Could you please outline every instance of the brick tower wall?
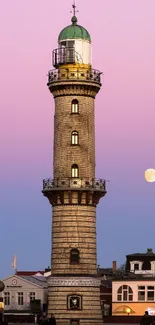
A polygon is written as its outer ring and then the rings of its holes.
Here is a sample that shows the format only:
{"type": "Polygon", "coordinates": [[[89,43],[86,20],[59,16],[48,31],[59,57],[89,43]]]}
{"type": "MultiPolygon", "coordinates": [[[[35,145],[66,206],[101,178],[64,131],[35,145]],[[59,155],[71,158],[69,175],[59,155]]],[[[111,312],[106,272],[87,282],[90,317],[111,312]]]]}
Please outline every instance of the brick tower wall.
{"type": "Polygon", "coordinates": [[[74,275],[79,274],[84,274],[93,275],[97,273],[96,260],[96,208],[92,206],[78,206],[57,206],[53,207],[52,230],[52,274],[70,274],[74,275]],[[80,263],[75,265],[70,264],[70,250],[73,248],[77,248],[80,253],[80,263]]]}
{"type": "Polygon", "coordinates": [[[79,167],[79,177],[90,178],[95,178],[95,155],[94,112],[94,98],[86,96],[62,96],[55,98],[55,106],[54,129],[54,178],[62,178],[71,177],[71,168],[72,164],[76,163],[79,167]],[[71,145],[71,132],[75,130],[79,132],[79,145],[77,146],[71,145]],[[77,99],[79,102],[79,114],[71,114],[71,103],[73,99],[77,99]]]}

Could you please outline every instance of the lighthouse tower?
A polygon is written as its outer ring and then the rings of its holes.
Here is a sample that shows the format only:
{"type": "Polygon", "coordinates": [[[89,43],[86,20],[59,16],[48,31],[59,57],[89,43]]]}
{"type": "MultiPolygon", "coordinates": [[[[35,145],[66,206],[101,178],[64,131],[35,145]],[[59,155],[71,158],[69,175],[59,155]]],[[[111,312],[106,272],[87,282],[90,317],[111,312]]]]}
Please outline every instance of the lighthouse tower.
{"type": "Polygon", "coordinates": [[[90,35],[86,29],[78,24],[74,6],[73,16],[71,20],[71,24],[63,29],[60,33],[58,39],[58,48],[53,51],[53,65],[54,69],[49,71],[48,76],[48,87],[54,98],[55,107],[54,120],[54,139],[53,178],[43,180],[43,193],[48,199],[52,207],[52,240],[51,275],[48,280],[48,315],[54,313],[58,325],[87,325],[103,324],[100,301],[100,281],[97,275],[96,227],[96,207],[99,202],[100,198],[106,194],[105,180],[95,178],[95,140],[94,107],[95,97],[100,89],[101,85],[100,77],[101,73],[99,71],[92,68],[91,47],[91,39],[90,35]]]}

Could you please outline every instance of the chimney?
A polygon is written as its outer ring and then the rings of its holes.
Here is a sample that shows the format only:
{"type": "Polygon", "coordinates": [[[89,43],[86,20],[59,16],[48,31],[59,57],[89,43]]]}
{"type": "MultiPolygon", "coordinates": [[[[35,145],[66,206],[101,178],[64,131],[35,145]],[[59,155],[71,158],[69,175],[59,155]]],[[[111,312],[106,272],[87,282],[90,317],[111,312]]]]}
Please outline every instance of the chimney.
{"type": "Polygon", "coordinates": [[[153,249],[151,248],[147,248],[147,250],[146,254],[153,254],[153,249]]]}
{"type": "Polygon", "coordinates": [[[113,273],[116,273],[117,267],[117,262],[115,261],[113,261],[112,264],[113,273]]]}

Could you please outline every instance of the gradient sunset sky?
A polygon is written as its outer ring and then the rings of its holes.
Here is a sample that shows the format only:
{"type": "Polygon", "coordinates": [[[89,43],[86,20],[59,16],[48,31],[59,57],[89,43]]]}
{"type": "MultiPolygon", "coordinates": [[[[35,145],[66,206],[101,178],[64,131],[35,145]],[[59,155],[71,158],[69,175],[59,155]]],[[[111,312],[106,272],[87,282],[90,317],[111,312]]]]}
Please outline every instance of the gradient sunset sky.
{"type": "MultiPolygon", "coordinates": [[[[78,14],[78,22],[88,30],[92,37],[93,57],[93,67],[103,72],[102,80],[103,86],[96,99],[96,177],[111,180],[108,184],[108,194],[101,200],[97,210],[97,232],[98,264],[103,267],[110,267],[113,260],[117,260],[118,265],[124,263],[126,254],[138,252],[145,252],[148,247],[155,249],[155,183],[147,183],[144,179],[144,171],[148,168],[155,168],[155,21],[154,17],[155,9],[155,0],[77,0],[78,14]]],[[[47,87],[47,72],[52,68],[51,59],[52,50],[57,48],[57,38],[60,31],[66,26],[70,24],[72,0],[47,1],[39,0],[7,0],[1,1],[0,12],[0,106],[1,113],[0,124],[1,151],[0,158],[0,257],[0,279],[12,274],[11,261],[15,253],[17,257],[19,270],[40,270],[50,265],[51,242],[51,207],[47,200],[42,194],[42,179],[52,176],[53,120],[54,108],[54,101],[47,87]]]]}

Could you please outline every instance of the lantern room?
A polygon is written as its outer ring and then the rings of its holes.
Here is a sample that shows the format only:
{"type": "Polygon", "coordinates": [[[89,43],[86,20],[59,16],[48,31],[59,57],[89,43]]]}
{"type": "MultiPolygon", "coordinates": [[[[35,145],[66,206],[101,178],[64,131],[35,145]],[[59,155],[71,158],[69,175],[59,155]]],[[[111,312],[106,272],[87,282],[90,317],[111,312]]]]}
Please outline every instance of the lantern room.
{"type": "Polygon", "coordinates": [[[91,52],[91,39],[90,35],[87,30],[83,27],[77,24],[77,17],[73,16],[71,20],[72,24],[64,28],[60,33],[58,39],[58,48],[53,51],[53,66],[56,68],[63,66],[63,67],[67,65],[78,66],[86,68],[90,67],[92,63],[91,52]]]}

